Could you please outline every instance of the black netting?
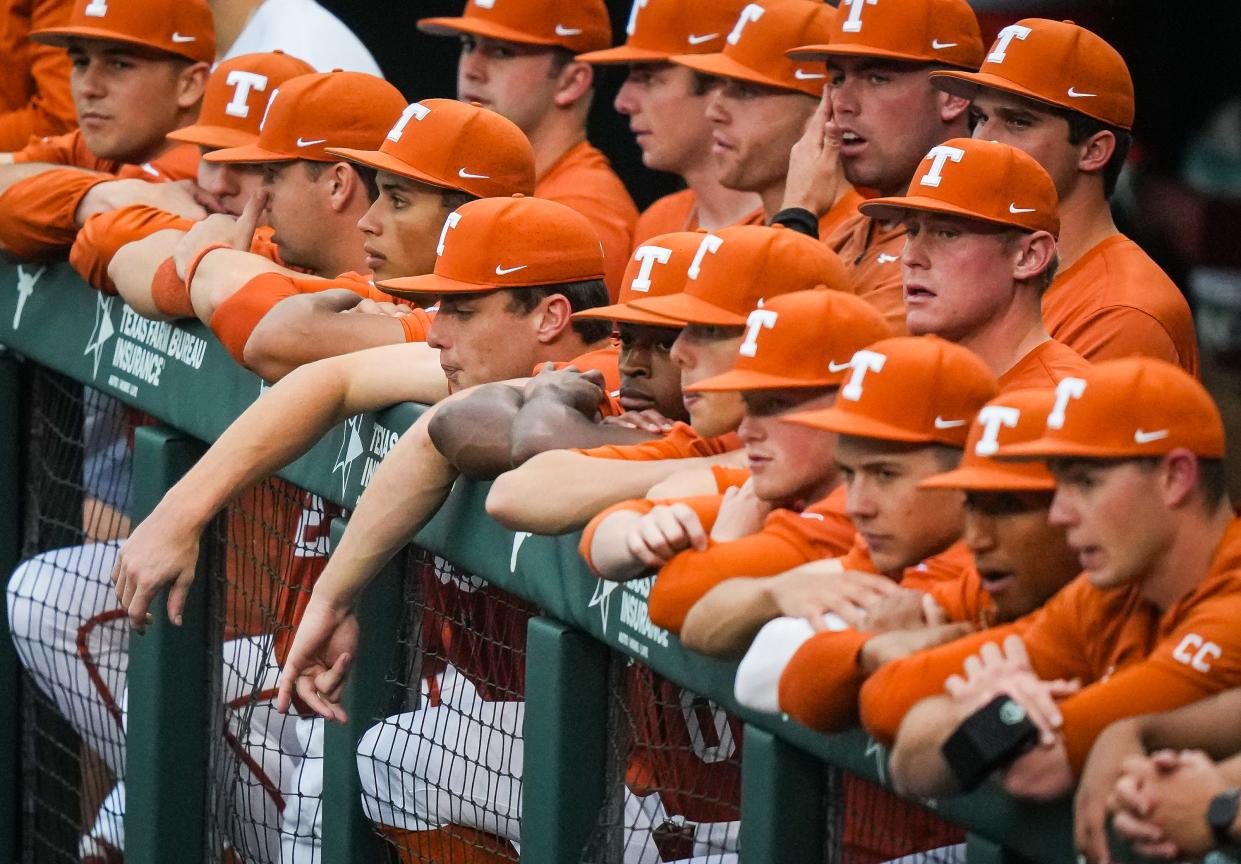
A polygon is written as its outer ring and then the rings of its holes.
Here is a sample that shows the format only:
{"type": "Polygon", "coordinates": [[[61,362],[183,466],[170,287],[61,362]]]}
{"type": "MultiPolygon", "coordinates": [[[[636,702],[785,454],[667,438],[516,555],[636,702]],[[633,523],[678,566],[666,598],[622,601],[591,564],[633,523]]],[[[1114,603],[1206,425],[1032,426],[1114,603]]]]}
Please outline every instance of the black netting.
{"type": "Polygon", "coordinates": [[[390,678],[392,696],[387,711],[364,735],[358,747],[364,809],[404,862],[516,861],[519,836],[527,622],[539,610],[426,552],[414,550],[406,566],[406,618],[399,641],[399,672],[390,678]]]}
{"type": "Polygon", "coordinates": [[[654,864],[661,861],[736,862],[739,847],[741,722],[709,700],[673,684],[641,664],[615,653],[611,667],[611,696],[609,793],[582,861],[603,864],[654,864]]]}
{"type": "Polygon", "coordinates": [[[904,864],[964,864],[964,833],[924,807],[899,797],[885,788],[835,768],[827,768],[825,804],[829,829],[825,841],[825,860],[831,864],[879,864],[885,862],[904,864]]]}
{"type": "Polygon", "coordinates": [[[115,400],[54,373],[36,368],[29,377],[26,480],[23,496],[25,519],[23,562],[8,580],[6,604],[15,645],[25,671],[22,696],[23,861],[77,861],[83,852],[105,849],[123,844],[122,829],[124,753],[122,723],[128,630],[117,610],[109,579],[119,539],[127,535],[133,428],[144,419],[115,400]]]}

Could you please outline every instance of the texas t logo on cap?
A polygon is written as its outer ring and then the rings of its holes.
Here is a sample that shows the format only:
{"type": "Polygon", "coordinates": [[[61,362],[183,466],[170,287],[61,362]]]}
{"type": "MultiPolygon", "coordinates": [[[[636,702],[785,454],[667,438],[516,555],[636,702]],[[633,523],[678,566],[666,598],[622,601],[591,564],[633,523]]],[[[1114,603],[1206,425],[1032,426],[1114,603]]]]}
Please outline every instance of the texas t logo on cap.
{"type": "Polygon", "coordinates": [[[950,160],[955,163],[960,163],[965,155],[965,151],[959,148],[946,145],[937,145],[930,150],[925,158],[932,163],[930,168],[925,172],[919,180],[919,185],[933,187],[939,187],[942,181],[941,173],[946,163],[950,160]]]}
{"type": "Polygon", "coordinates": [[[758,352],[758,337],[762,330],[775,328],[779,315],[776,311],[760,308],[751,312],[747,320],[745,336],[739,350],[740,355],[746,357],[755,357],[758,352]]]}
{"type": "Polygon", "coordinates": [[[842,398],[852,401],[858,401],[862,398],[864,380],[868,372],[882,372],[887,359],[886,355],[866,349],[855,352],[849,364],[852,370],[848,380],[839,393],[842,398]]]}

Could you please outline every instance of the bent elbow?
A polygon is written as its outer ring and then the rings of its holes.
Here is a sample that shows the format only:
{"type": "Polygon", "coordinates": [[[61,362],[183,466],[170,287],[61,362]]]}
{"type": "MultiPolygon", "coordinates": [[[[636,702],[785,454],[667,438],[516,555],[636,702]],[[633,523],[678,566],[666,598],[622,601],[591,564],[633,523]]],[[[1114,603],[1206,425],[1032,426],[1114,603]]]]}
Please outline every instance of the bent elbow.
{"type": "Polygon", "coordinates": [[[513,476],[515,472],[509,471],[496,478],[489,491],[485,504],[488,515],[506,527],[515,530],[521,530],[518,523],[521,517],[520,502],[522,498],[518,490],[520,483],[513,476]]]}

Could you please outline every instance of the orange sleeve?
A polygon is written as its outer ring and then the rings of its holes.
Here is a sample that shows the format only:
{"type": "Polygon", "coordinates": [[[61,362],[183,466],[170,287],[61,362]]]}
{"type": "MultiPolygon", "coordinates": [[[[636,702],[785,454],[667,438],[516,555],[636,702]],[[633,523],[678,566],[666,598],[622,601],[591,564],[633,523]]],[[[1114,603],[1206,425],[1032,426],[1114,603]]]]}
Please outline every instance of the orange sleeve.
{"type": "Polygon", "coordinates": [[[74,217],[79,203],[88,190],[109,177],[73,169],[54,169],[14,183],[0,197],[0,246],[16,257],[27,259],[47,258],[63,255],[73,242],[78,231],[74,217]]]}
{"type": "MultiPolygon", "coordinates": [[[[1241,686],[1241,642],[1237,635],[1236,623],[1241,614],[1241,597],[1232,595],[1201,602],[1201,606],[1155,647],[1145,659],[1087,687],[1061,703],[1065,743],[1075,776],[1079,775],[1095,739],[1112,722],[1125,717],[1168,711],[1225,690],[1241,686]]],[[[1043,672],[1035,660],[1041,678],[1054,677],[1043,672]]]]}
{"type": "Polygon", "coordinates": [[[85,146],[79,129],[63,135],[51,136],[32,140],[20,150],[13,153],[13,162],[18,163],[48,163],[109,172],[113,165],[92,155],[85,146]]]}
{"type": "Polygon", "coordinates": [[[122,246],[166,229],[188,231],[194,222],[147,205],[132,205],[113,211],[97,214],[89,218],[76,236],[69,254],[70,265],[93,287],[108,294],[116,294],[116,288],[106,274],[112,259],[122,246]]]}
{"type": "Polygon", "coordinates": [[[420,308],[414,308],[411,312],[399,318],[402,327],[404,332],[405,342],[425,342],[431,324],[433,320],[433,315],[420,308]]]}
{"type": "Polygon", "coordinates": [[[1092,363],[1138,355],[1157,358],[1184,367],[1184,358],[1180,358],[1173,339],[1157,319],[1142,310],[1125,306],[1114,306],[1102,309],[1085,319],[1078,322],[1065,334],[1071,347],[1092,363]]]}
{"type": "MultiPolygon", "coordinates": [[[[53,136],[68,132],[76,125],[76,114],[69,87],[71,63],[65,50],[27,40],[22,49],[29,63],[22,63],[13,57],[7,75],[20,75],[23,80],[13,82],[6,92],[24,91],[30,95],[27,102],[19,107],[10,104],[10,110],[0,116],[0,152],[17,151],[27,144],[31,136],[53,136]]],[[[71,5],[63,0],[34,0],[29,12],[27,31],[62,25],[68,21],[71,5]]],[[[16,39],[25,39],[25,33],[15,34],[16,39]]]]}
{"type": "Polygon", "coordinates": [[[722,494],[729,488],[742,486],[751,477],[750,469],[719,465],[713,465],[711,470],[717,485],[717,491],[722,494]]]}
{"type": "Polygon", "coordinates": [[[283,299],[302,293],[293,279],[285,275],[277,273],[264,273],[250,280],[217,307],[211,318],[210,327],[234,359],[244,366],[244,349],[253,331],[265,315],[283,299]]]}
{"type": "Polygon", "coordinates": [[[648,598],[649,610],[652,623],[679,634],[690,609],[713,587],[731,578],[771,576],[813,560],[838,556],[848,549],[853,537],[852,525],[817,514],[799,514],[785,510],[770,515],[762,529],[754,534],[726,543],[711,543],[707,550],[687,550],[678,554],[660,570],[648,598]]]}
{"type": "Polygon", "coordinates": [[[779,702],[781,710],[813,729],[828,732],[838,732],[857,725],[859,694],[866,678],[858,662],[859,653],[872,634],[851,629],[818,633],[799,648],[781,674],[779,682],[779,702]]]}
{"type": "Polygon", "coordinates": [[[154,159],[138,165],[121,165],[116,168],[116,177],[124,179],[140,179],[153,182],[188,180],[196,180],[198,165],[201,159],[201,152],[196,145],[179,143],[154,159]]]}
{"type": "Polygon", "coordinates": [[[602,511],[590,520],[583,532],[579,544],[579,551],[591,570],[597,574],[590,552],[595,534],[599,526],[611,515],[618,512],[632,512],[642,515],[649,513],[660,504],[683,503],[691,507],[698,516],[704,528],[709,531],[718,513],[719,496],[697,496],[681,499],[658,500],[642,499],[631,499],[614,504],[602,511]]]}
{"type": "Polygon", "coordinates": [[[855,534],[852,547],[841,558],[841,564],[844,570],[848,570],[872,573],[878,572],[869,555],[869,551],[861,536],[855,534]]]}

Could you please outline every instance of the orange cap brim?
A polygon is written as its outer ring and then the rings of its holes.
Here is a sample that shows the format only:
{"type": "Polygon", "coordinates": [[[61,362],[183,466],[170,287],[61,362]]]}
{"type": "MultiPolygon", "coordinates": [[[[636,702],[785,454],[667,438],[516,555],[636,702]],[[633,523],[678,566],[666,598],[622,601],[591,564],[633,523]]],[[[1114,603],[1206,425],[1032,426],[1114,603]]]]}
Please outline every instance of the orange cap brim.
{"type": "Polygon", "coordinates": [[[550,46],[562,44],[557,39],[535,37],[528,33],[491,22],[463,17],[434,17],[422,19],[416,22],[417,28],[423,32],[438,36],[451,36],[463,33],[523,44],[550,46]]]}
{"type": "Polygon", "coordinates": [[[469,192],[458,185],[448,183],[417,169],[387,153],[377,150],[373,151],[344,148],[325,148],[328,154],[368,167],[394,174],[443,189],[450,189],[469,192]]]}
{"type": "MultiPolygon", "coordinates": [[[[1071,104],[1069,100],[1061,101],[1053,101],[1005,78],[989,73],[978,72],[944,71],[930,72],[929,79],[933,86],[945,92],[971,100],[981,88],[997,90],[1025,98],[1041,104],[1061,108],[1066,108],[1110,124],[1115,122],[1083,110],[1083,105],[1071,104]]],[[[1132,125],[1127,126],[1116,124],[1127,129],[1132,125]]]]}
{"type": "Polygon", "coordinates": [[[1002,460],[1021,460],[1053,458],[1059,457],[1070,458],[1076,457],[1085,458],[1120,459],[1159,455],[1163,454],[1136,445],[1132,448],[1117,448],[1104,445],[1069,441],[1048,437],[1044,437],[1031,441],[1002,447],[994,458],[1002,460]]]}
{"type": "Polygon", "coordinates": [[[255,144],[224,149],[204,154],[203,160],[213,163],[240,163],[253,164],[296,161],[299,157],[294,156],[264,149],[255,144]]]}
{"type": "Polygon", "coordinates": [[[933,437],[923,432],[915,432],[835,408],[825,408],[814,411],[802,412],[779,418],[783,422],[852,436],[892,441],[914,443],[939,443],[939,439],[933,437]]]}
{"type": "Polygon", "coordinates": [[[747,318],[695,297],[682,293],[631,301],[631,305],[640,310],[673,319],[685,323],[719,326],[745,326],[747,318]]]}
{"type": "Polygon", "coordinates": [[[247,147],[253,145],[257,140],[257,135],[228,127],[208,125],[195,124],[169,132],[165,137],[170,140],[216,149],[226,149],[247,147]]]}
{"type": "Polygon", "coordinates": [[[998,464],[990,465],[974,465],[931,476],[918,483],[918,488],[935,489],[954,489],[988,491],[1053,491],[1056,485],[1054,478],[1041,464],[1032,462],[1006,466],[998,464]],[[1035,468],[1039,470],[1021,470],[1035,468]]]}
{"type": "Polygon", "coordinates": [[[104,28],[80,26],[67,26],[40,29],[29,33],[29,38],[33,41],[57,47],[66,47],[68,39],[75,37],[80,38],[111,41],[144,47],[167,55],[182,57],[198,63],[198,59],[190,55],[172,51],[165,45],[137,38],[125,33],[104,28]]]}
{"type": "Polygon", "coordinates": [[[945,61],[941,58],[934,58],[877,48],[868,45],[855,43],[833,43],[801,46],[786,51],[785,56],[797,61],[827,60],[831,56],[869,57],[907,62],[912,64],[934,62],[968,69],[972,71],[973,67],[963,66],[945,61]]]}
{"type": "MultiPolygon", "coordinates": [[[[431,274],[417,276],[403,277],[377,282],[376,285],[385,291],[396,296],[421,297],[428,295],[435,295],[490,292],[498,290],[501,286],[471,283],[431,274]]],[[[519,286],[502,286],[505,287],[521,287],[519,286]]]]}
{"type": "Polygon", "coordinates": [[[571,317],[575,320],[609,320],[621,323],[637,324],[680,329],[684,327],[684,322],[664,316],[642,311],[627,303],[620,303],[607,306],[594,308],[573,313],[571,317]]]}
{"type": "Polygon", "coordinates": [[[669,62],[673,55],[666,52],[660,52],[624,45],[612,48],[589,52],[575,56],[576,61],[599,65],[634,63],[650,63],[669,62]]]}
{"type": "Polygon", "coordinates": [[[825,375],[815,379],[795,378],[750,370],[734,369],[684,388],[686,392],[704,392],[747,391],[800,388],[823,388],[837,386],[841,383],[842,377],[838,375],[825,375]]]}
{"type": "Polygon", "coordinates": [[[762,74],[720,53],[696,55],[676,55],[669,58],[671,62],[711,76],[739,80],[797,93],[805,93],[800,89],[792,86],[786,81],[762,74]]]}
{"type": "Polygon", "coordinates": [[[939,213],[967,218],[991,224],[1017,228],[1028,231],[1033,230],[1027,225],[982,214],[964,207],[948,203],[938,199],[920,196],[878,198],[864,201],[858,205],[858,210],[866,216],[885,222],[899,221],[905,211],[914,210],[939,213]]]}

